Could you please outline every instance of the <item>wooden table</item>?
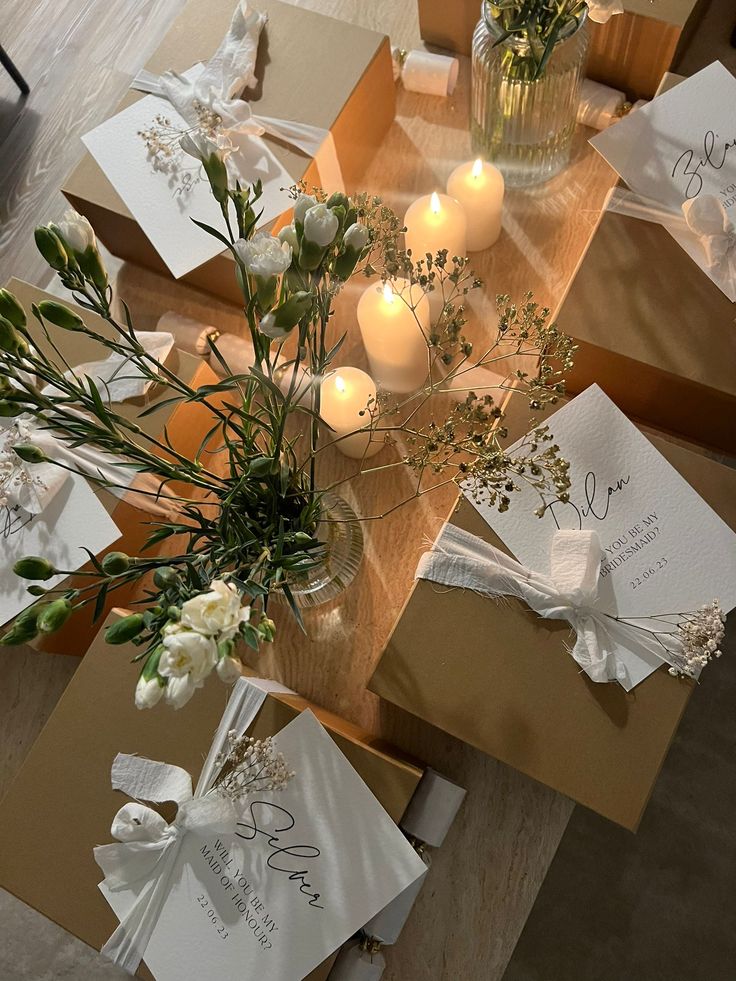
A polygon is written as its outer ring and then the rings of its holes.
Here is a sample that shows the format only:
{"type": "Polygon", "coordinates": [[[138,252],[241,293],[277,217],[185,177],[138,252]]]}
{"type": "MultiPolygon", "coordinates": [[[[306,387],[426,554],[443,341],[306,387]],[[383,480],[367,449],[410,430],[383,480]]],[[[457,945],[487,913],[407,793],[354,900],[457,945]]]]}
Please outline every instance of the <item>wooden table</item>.
{"type": "MultiPolygon", "coordinates": [[[[327,708],[374,730],[469,788],[466,803],[443,848],[434,855],[431,874],[399,942],[387,952],[386,981],[500,979],[573,808],[569,800],[379,700],[364,688],[410,587],[416,562],[427,537],[434,537],[454,503],[455,491],[447,487],[367,526],[363,569],[342,599],[305,615],[309,637],[301,635],[283,611],[277,641],[257,662],[261,673],[278,679],[327,708]]],[[[471,302],[470,334],[478,341],[493,328],[494,295],[502,292],[517,297],[531,289],[540,302],[555,308],[578,262],[606,193],[615,180],[612,170],[586,145],[589,130],[577,133],[572,164],[562,175],[541,188],[507,194],[502,239],[473,265],[487,285],[471,302]]],[[[415,197],[444,185],[451,168],[470,157],[468,128],[469,62],[463,59],[456,93],[448,100],[399,92],[397,120],[380,152],[366,172],[363,189],[379,194],[401,214],[415,197]]],[[[122,265],[117,274],[118,291],[132,307],[139,328],[150,327],[168,308],[228,331],[239,331],[242,323],[237,309],[137,267],[122,265]]],[[[303,5],[382,30],[403,46],[419,46],[413,0],[386,0],[369,6],[354,0],[311,0],[303,5]]],[[[399,468],[349,484],[344,494],[360,515],[380,514],[411,490],[409,472],[399,468]]],[[[357,284],[338,300],[336,325],[351,332],[342,360],[359,366],[365,363],[355,318],[355,306],[362,284],[357,284]]],[[[330,475],[346,474],[347,462],[335,453],[326,465],[330,475]]],[[[392,450],[385,449],[377,461],[390,463],[392,450]]]]}

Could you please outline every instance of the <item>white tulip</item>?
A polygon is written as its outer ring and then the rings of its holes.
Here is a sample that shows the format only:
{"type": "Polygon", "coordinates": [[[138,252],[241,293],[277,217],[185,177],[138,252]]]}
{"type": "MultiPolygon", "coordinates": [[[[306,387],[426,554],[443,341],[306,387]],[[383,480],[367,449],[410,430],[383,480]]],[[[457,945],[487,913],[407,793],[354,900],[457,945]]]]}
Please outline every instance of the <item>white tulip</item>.
{"type": "Polygon", "coordinates": [[[362,251],[368,243],[369,239],[369,233],[366,227],[356,222],[347,229],[344,236],[343,241],[346,247],[350,248],[358,252],[362,251]]]}
{"type": "Polygon", "coordinates": [[[293,223],[285,226],[277,233],[280,242],[288,244],[294,251],[298,246],[298,241],[296,229],[293,223]]]}
{"type": "Polygon", "coordinates": [[[222,681],[228,684],[234,683],[241,675],[240,665],[240,661],[237,657],[225,656],[218,661],[216,670],[219,677],[222,681]]]}
{"type": "Polygon", "coordinates": [[[154,707],[160,700],[164,693],[164,688],[155,677],[146,681],[141,675],[137,684],[135,691],[135,706],[139,709],[145,709],[154,707]]]}
{"type": "Polygon", "coordinates": [[[339,225],[338,217],[324,204],[316,204],[307,211],[304,218],[304,234],[306,239],[324,249],[333,242],[337,233],[339,225]]]}
{"type": "Polygon", "coordinates": [[[217,634],[219,640],[229,639],[225,634],[233,634],[237,629],[241,621],[241,596],[234,586],[222,580],[212,580],[208,592],[192,597],[181,606],[180,626],[209,635],[217,634]]]}
{"type": "Polygon", "coordinates": [[[263,279],[269,279],[283,274],[290,266],[292,259],[292,249],[288,242],[280,242],[279,239],[264,232],[260,232],[250,240],[241,240],[236,243],[235,247],[243,262],[247,272],[256,277],[263,279]]]}
{"type": "Polygon", "coordinates": [[[298,221],[303,224],[306,214],[309,209],[317,204],[316,198],[310,195],[304,194],[299,194],[294,205],[293,212],[295,221],[298,221]]]}
{"type": "Polygon", "coordinates": [[[96,248],[96,239],[94,231],[88,219],[72,209],[67,209],[63,217],[58,223],[59,230],[64,241],[74,252],[83,253],[90,247],[96,248]]]}
{"type": "Polygon", "coordinates": [[[202,681],[196,682],[192,679],[191,675],[186,675],[182,677],[169,677],[165,690],[165,699],[173,708],[178,709],[183,707],[191,698],[196,690],[202,686],[202,681]]]}
{"type": "MultiPolygon", "coordinates": [[[[203,681],[215,665],[217,658],[217,646],[213,639],[195,630],[191,630],[180,624],[169,624],[164,628],[162,644],[164,648],[159,663],[158,669],[161,676],[171,679],[190,677],[194,683],[203,681]]],[[[171,699],[167,694],[167,700],[171,699]]]]}

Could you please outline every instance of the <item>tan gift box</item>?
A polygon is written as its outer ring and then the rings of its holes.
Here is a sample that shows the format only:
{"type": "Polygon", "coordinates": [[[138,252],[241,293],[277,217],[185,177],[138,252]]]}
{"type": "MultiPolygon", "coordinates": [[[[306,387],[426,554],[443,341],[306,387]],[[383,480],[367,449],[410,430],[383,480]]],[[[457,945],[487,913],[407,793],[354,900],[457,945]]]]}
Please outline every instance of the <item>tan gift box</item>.
{"type": "MultiPolygon", "coordinates": [[[[259,0],[253,5],[270,18],[261,37],[256,72],[259,88],[246,94],[257,114],[298,121],[331,130],[347,191],[355,190],[364,170],[391,125],[395,114],[395,88],[389,40],[386,36],[276,0],[259,0]]],[[[72,205],[89,219],[102,242],[117,256],[169,275],[168,269],[92,156],[86,152],[81,162],[72,172],[61,190],[72,205]]],[[[182,72],[212,56],[228,29],[236,0],[189,0],[145,67],[156,75],[170,69],[182,72]]],[[[225,252],[183,277],[183,281],[240,304],[242,300],[230,254],[225,252]]],[[[312,159],[271,139],[268,144],[295,181],[303,179],[310,185],[320,185],[318,171],[312,159]]],[[[118,106],[118,112],[143,96],[130,91],[118,106]]]]}
{"type": "MultiPolygon", "coordinates": [[[[166,430],[173,446],[180,453],[193,456],[213,422],[207,409],[195,404],[181,404],[164,406],[152,414],[139,419],[140,412],[171,395],[160,385],[143,397],[116,404],[116,411],[140,425],[144,431],[157,438],[166,430]]],[[[153,520],[153,516],[102,488],[94,489],[120,531],[121,537],[99,556],[111,551],[123,551],[132,555],[138,555],[151,529],[145,523],[153,520]]],[[[93,603],[71,617],[63,628],[39,643],[42,648],[55,653],[82,655],[95,637],[99,624],[92,623],[93,603]]],[[[54,343],[67,362],[74,366],[105,357],[108,351],[83,333],[66,331],[52,326],[50,330],[54,343]]],[[[7,286],[18,298],[26,310],[29,329],[39,349],[50,356],[56,357],[47,339],[31,312],[31,305],[56,297],[17,279],[11,279],[7,286]]],[[[219,381],[210,367],[199,359],[173,348],[165,364],[193,388],[219,381]]],[[[108,337],[115,335],[115,331],[98,316],[71,303],[67,303],[93,330],[108,337]]],[[[122,587],[110,592],[104,611],[130,603],[136,586],[122,587]]],[[[173,482],[170,487],[176,494],[177,486],[173,482]]],[[[71,577],[68,584],[73,585],[76,581],[71,577]]]]}
{"type": "MultiPolygon", "coordinates": [[[[543,620],[513,597],[497,603],[470,591],[450,590],[428,581],[416,581],[368,687],[376,694],[632,830],[636,830],[692,689],[692,682],[671,677],[664,666],[628,693],[616,683],[594,683],[584,674],[563,645],[571,638],[568,623],[543,620]]],[[[736,472],[662,438],[651,438],[657,448],[731,528],[736,529],[736,472]]],[[[504,544],[465,499],[449,519],[458,526],[508,552],[504,544]]],[[[523,402],[512,398],[507,420],[513,439],[529,429],[523,402]]]]}
{"type": "MultiPolygon", "coordinates": [[[[624,91],[632,99],[651,98],[656,91],[663,74],[672,67],[710,2],[703,0],[624,0],[625,13],[612,17],[606,25],[589,22],[591,36],[586,71],[587,77],[624,91]]],[[[443,0],[418,0],[420,32],[426,42],[464,54],[470,54],[473,31],[480,18],[480,0],[461,0],[450,5],[443,0]]]]}
{"type": "MultiPolygon", "coordinates": [[[[568,374],[567,392],[575,395],[597,381],[622,410],[631,417],[706,446],[736,454],[736,307],[661,225],[652,222],[603,210],[555,316],[562,331],[573,337],[578,347],[573,370],[568,374]]],[[[682,76],[666,75],[658,95],[682,81],[682,76]]]]}
{"type": "MultiPolygon", "coordinates": [[[[116,753],[123,752],[175,764],[188,770],[196,780],[225,706],[229,689],[214,676],[181,712],[163,705],[142,712],[134,707],[133,693],[140,666],[129,662],[138,649],[131,645],[108,647],[100,631],[0,804],[0,885],[96,949],[100,949],[118,924],[115,916],[96,886],[103,876],[93,857],[93,847],[110,841],[110,824],[126,797],[111,790],[110,769],[116,753]]],[[[423,774],[420,768],[396,756],[392,749],[358,728],[292,694],[269,694],[249,732],[259,739],[274,734],[309,706],[391,817],[399,822],[423,774]]],[[[327,975],[326,967],[310,976],[314,981],[327,975]]],[[[138,975],[152,977],[143,966],[138,975]]],[[[112,623],[118,614],[113,611],[106,623],[112,623]]]]}

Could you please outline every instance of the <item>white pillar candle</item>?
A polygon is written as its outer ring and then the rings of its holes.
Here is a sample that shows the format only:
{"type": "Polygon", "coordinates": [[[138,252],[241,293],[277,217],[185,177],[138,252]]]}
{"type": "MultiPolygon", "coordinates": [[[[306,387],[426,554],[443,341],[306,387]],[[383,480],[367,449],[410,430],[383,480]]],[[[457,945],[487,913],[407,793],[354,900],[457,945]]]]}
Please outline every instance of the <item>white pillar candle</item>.
{"type": "Polygon", "coordinates": [[[480,159],[463,164],[453,170],[447,182],[447,193],[459,202],[464,209],[467,221],[467,247],[470,252],[480,251],[488,248],[496,242],[501,232],[502,209],[504,193],[504,180],[500,171],[491,164],[480,159]]]}
{"type": "Polygon", "coordinates": [[[440,250],[447,249],[449,261],[453,256],[466,257],[466,236],[467,222],[463,207],[449,195],[433,193],[417,199],[407,210],[404,221],[407,230],[405,237],[406,250],[411,250],[414,263],[424,258],[427,253],[433,256],[440,250]]]}
{"type": "Polygon", "coordinates": [[[383,443],[378,439],[371,440],[371,432],[360,433],[354,431],[371,424],[371,414],[375,409],[376,385],[367,373],[355,367],[341,367],[327,375],[322,382],[320,393],[320,415],[331,430],[329,437],[334,440],[340,439],[335,445],[345,455],[356,459],[375,455],[382,447],[383,443]]]}
{"type": "Polygon", "coordinates": [[[429,375],[429,350],[427,342],[430,322],[430,311],[428,299],[418,285],[412,286],[408,280],[398,277],[394,282],[374,283],[366,288],[358,303],[357,316],[362,338],[369,360],[372,374],[378,384],[388,391],[401,394],[417,391],[429,375]]]}

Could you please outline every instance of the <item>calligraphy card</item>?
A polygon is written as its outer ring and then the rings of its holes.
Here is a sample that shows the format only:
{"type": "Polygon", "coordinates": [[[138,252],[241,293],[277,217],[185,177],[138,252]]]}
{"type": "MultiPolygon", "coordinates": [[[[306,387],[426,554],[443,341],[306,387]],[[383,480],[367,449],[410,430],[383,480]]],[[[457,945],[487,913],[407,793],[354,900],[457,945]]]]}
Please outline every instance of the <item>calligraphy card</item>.
{"type": "MultiPolygon", "coordinates": [[[[184,838],[169,881],[170,889],[143,958],[158,981],[213,977],[225,981],[298,981],[323,961],[366,922],[427,871],[425,865],[311,712],[305,711],[274,736],[274,744],[295,774],[282,791],[258,792],[241,802],[237,835],[201,837],[189,832],[184,838]]],[[[136,894],[131,891],[113,891],[100,887],[119,919],[131,907],[136,894]]]]}
{"type": "Polygon", "coordinates": [[[736,263],[728,260],[712,265],[704,245],[682,220],[682,206],[685,201],[708,195],[717,199],[733,222],[736,210],[736,79],[720,62],[715,62],[656,98],[648,104],[589,140],[636,194],[657,204],[672,216],[671,221],[657,217],[689,255],[732,301],[736,301],[736,263]]]}
{"type": "MultiPolygon", "coordinates": [[[[560,528],[595,530],[602,548],[598,609],[623,618],[647,618],[694,611],[716,598],[726,612],[736,607],[736,535],[603,392],[594,384],[551,416],[548,425],[562,457],[570,463],[571,487],[567,504],[552,498],[542,518],[534,514],[540,502],[538,492],[525,483],[504,514],[483,503],[470,501],[520,562],[544,575],[550,572],[550,549],[555,532],[560,528]]],[[[622,685],[629,690],[663,664],[660,659],[617,648],[613,652],[628,674],[622,685]]]]}
{"type": "MultiPolygon", "coordinates": [[[[82,140],[176,279],[180,278],[221,253],[223,244],[193,223],[193,218],[224,232],[221,209],[211,193],[209,182],[199,161],[179,150],[175,132],[189,130],[188,125],[167,100],[150,94],[138,100],[85,135],[82,140]],[[157,115],[164,117],[172,133],[174,160],[162,170],[149,153],[140,134],[154,126],[157,115]]],[[[290,203],[282,189],[295,183],[262,139],[237,134],[230,137],[236,148],[228,159],[229,170],[235,170],[243,186],[261,179],[264,192],[258,203],[261,224],[266,225],[284,212],[290,203]]],[[[200,65],[183,74],[193,79],[204,67],[200,65]]]]}

